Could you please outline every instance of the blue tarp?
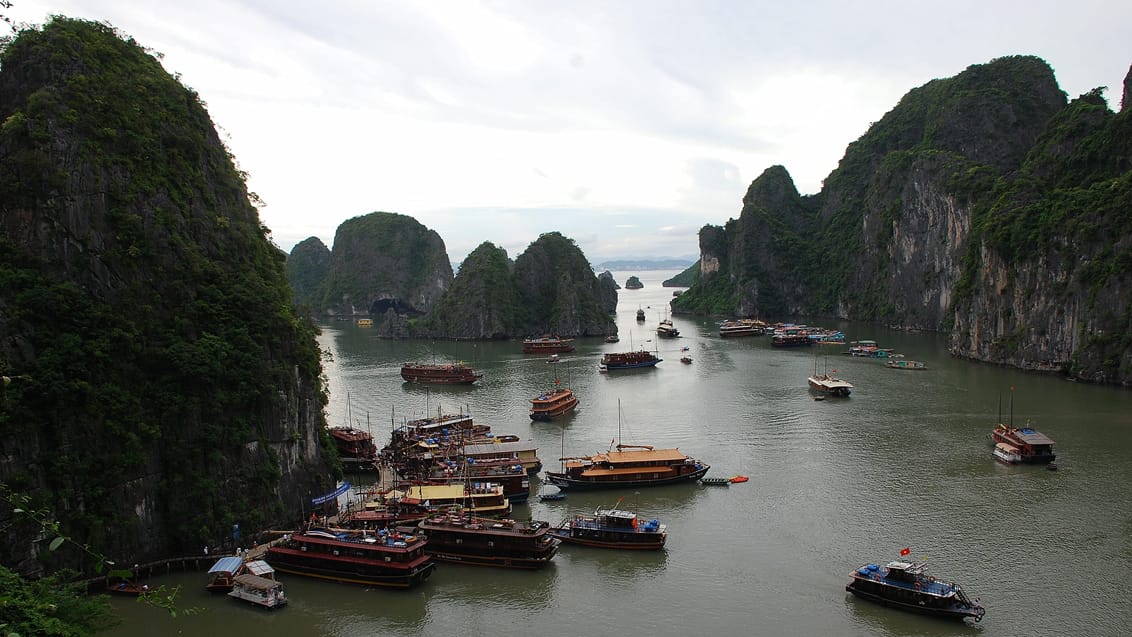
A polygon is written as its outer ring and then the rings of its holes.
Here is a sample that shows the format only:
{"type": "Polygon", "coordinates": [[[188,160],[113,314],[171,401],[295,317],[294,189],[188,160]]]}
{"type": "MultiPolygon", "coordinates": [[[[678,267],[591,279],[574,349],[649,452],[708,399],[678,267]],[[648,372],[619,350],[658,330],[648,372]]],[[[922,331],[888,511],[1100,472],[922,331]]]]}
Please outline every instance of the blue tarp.
{"type": "Polygon", "coordinates": [[[337,498],[348,491],[351,485],[348,481],[346,481],[334,491],[328,494],[314,498],[311,501],[312,506],[317,506],[329,501],[337,498]]]}

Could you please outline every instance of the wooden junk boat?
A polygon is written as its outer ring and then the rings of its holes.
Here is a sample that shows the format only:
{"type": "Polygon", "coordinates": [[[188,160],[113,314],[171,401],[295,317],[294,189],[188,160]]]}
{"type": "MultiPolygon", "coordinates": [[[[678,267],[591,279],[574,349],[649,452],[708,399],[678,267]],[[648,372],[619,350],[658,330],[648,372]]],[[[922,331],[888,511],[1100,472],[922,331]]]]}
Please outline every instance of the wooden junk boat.
{"type": "Polygon", "coordinates": [[[283,542],[268,548],[267,557],[278,571],[328,580],[384,587],[410,588],[420,584],[432,574],[436,564],[425,551],[427,540],[411,535],[397,533],[379,536],[373,532],[336,529],[312,529],[291,533],[283,542]]]}
{"type": "Polygon", "coordinates": [[[563,339],[557,336],[544,336],[536,338],[527,338],[523,340],[523,353],[530,354],[541,354],[566,353],[574,351],[575,347],[571,338],[563,339]]]}
{"type": "Polygon", "coordinates": [[[509,519],[487,519],[460,512],[451,512],[446,514],[434,515],[420,522],[417,528],[428,538],[427,552],[439,561],[459,563],[472,565],[532,569],[540,568],[549,563],[556,553],[560,542],[549,534],[549,523],[540,521],[520,522],[509,519]]]}
{"type": "Polygon", "coordinates": [[[605,371],[609,371],[653,367],[663,360],[653,353],[645,350],[617,353],[605,353],[602,358],[599,368],[605,371]]]}
{"type": "Polygon", "coordinates": [[[578,399],[572,390],[567,388],[555,387],[554,389],[543,393],[531,400],[530,418],[535,421],[548,421],[574,411],[578,403],[578,399]]]}
{"type": "Polygon", "coordinates": [[[666,525],[662,524],[656,519],[646,521],[639,519],[636,513],[615,508],[598,508],[592,516],[578,515],[574,518],[565,520],[557,527],[550,531],[553,536],[565,542],[593,547],[644,550],[654,550],[663,548],[666,541],[666,525]]]}
{"type": "Polygon", "coordinates": [[[864,599],[908,611],[940,617],[958,619],[973,618],[976,623],[982,620],[985,610],[978,600],[971,600],[958,584],[951,582],[944,582],[926,574],[924,564],[902,561],[891,561],[883,568],[875,564],[866,564],[853,571],[850,582],[846,585],[846,591],[864,599]]]}
{"type": "Polygon", "coordinates": [[[234,577],[232,589],[227,595],[267,608],[277,608],[287,604],[287,599],[281,583],[274,578],[274,570],[267,562],[260,560],[248,561],[244,566],[245,571],[234,577]]]}
{"type": "Polygon", "coordinates": [[[587,456],[562,458],[563,466],[560,472],[547,471],[545,475],[550,482],[563,489],[633,488],[700,480],[711,467],[686,455],[678,449],[658,449],[645,445],[628,445],[618,444],[613,451],[587,456]]]}
{"type": "Polygon", "coordinates": [[[992,432],[992,440],[996,446],[1001,445],[1011,447],[1018,460],[1011,460],[1011,463],[1040,464],[1047,464],[1053,462],[1056,457],[1053,449],[1054,441],[1044,434],[1029,427],[1016,428],[1008,424],[999,423],[992,432]]]}
{"type": "Polygon", "coordinates": [[[481,379],[483,374],[460,362],[447,364],[426,364],[405,362],[401,368],[401,377],[407,382],[423,384],[472,384],[481,379]]]}
{"type": "Polygon", "coordinates": [[[349,426],[328,427],[328,431],[335,443],[340,458],[343,463],[349,465],[367,465],[373,463],[377,458],[377,449],[371,434],[361,429],[349,426]]]}
{"type": "Polygon", "coordinates": [[[848,382],[833,376],[827,373],[819,374],[816,373],[808,377],[807,381],[810,389],[822,394],[837,397],[849,397],[854,386],[848,382]]]}
{"type": "Polygon", "coordinates": [[[679,336],[679,330],[674,327],[673,323],[670,319],[666,318],[659,322],[656,332],[659,338],[674,338],[679,336]]]}
{"type": "Polygon", "coordinates": [[[756,336],[765,334],[766,324],[762,321],[753,319],[725,320],[719,327],[719,336],[724,338],[731,337],[756,336]]]}
{"type": "Polygon", "coordinates": [[[1017,428],[1013,426],[1013,387],[1011,387],[1010,413],[1009,420],[1004,424],[1001,414],[1001,399],[1000,397],[998,423],[992,431],[990,440],[995,447],[995,457],[1001,461],[1010,463],[1039,464],[1051,464],[1056,458],[1053,447],[1055,443],[1051,438],[1029,427],[1029,420],[1024,428],[1017,428]],[[1017,459],[1011,458],[1007,460],[1000,451],[1005,452],[1011,452],[1017,459]],[[1004,449],[999,445],[1004,445],[1014,449],[1004,449]]]}

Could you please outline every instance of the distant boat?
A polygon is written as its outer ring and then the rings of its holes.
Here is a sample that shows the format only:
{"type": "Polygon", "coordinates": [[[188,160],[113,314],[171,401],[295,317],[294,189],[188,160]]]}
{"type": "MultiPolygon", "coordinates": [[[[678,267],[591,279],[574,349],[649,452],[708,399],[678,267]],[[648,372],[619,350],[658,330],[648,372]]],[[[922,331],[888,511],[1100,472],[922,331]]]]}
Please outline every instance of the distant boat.
{"type": "Polygon", "coordinates": [[[606,335],[605,342],[608,343],[615,343],[619,342],[619,337],[615,334],[611,334],[607,336],[606,335]]]}
{"type": "Polygon", "coordinates": [[[666,317],[666,318],[660,321],[656,330],[658,336],[664,338],[674,338],[679,336],[679,330],[675,328],[671,320],[666,317]]]}
{"type": "Polygon", "coordinates": [[[1053,447],[1055,442],[1044,434],[1031,428],[1028,421],[1026,427],[1016,428],[1012,425],[1013,415],[1013,386],[1011,390],[1010,417],[1008,423],[1001,422],[1001,400],[1000,405],[999,422],[992,431],[991,438],[997,449],[997,444],[1005,444],[1016,449],[1021,463],[1030,464],[1043,464],[1052,463],[1056,458],[1053,447]]]}
{"type": "Polygon", "coordinates": [[[545,336],[534,338],[527,338],[523,340],[523,353],[530,354],[539,354],[566,353],[574,351],[575,347],[573,343],[574,339],[568,338],[564,339],[557,336],[543,335],[545,336]]]}
{"type": "Polygon", "coordinates": [[[958,585],[925,574],[925,564],[905,561],[891,561],[883,568],[875,564],[863,565],[850,573],[851,579],[844,589],[863,599],[917,613],[957,619],[973,618],[975,622],[980,622],[986,611],[977,600],[972,601],[958,585]]]}
{"type": "Polygon", "coordinates": [[[724,321],[719,327],[719,337],[732,337],[755,336],[765,334],[766,324],[762,321],[754,319],[740,319],[736,320],[724,321]]]}
{"type": "Polygon", "coordinates": [[[885,361],[885,366],[894,369],[919,370],[926,369],[926,365],[923,361],[908,360],[900,358],[891,358],[885,361]]]}
{"type": "Polygon", "coordinates": [[[373,319],[367,318],[357,319],[356,324],[359,327],[372,327],[373,323],[373,319]]]}
{"type": "Polygon", "coordinates": [[[401,368],[401,377],[407,382],[423,384],[472,384],[483,378],[483,374],[460,362],[445,364],[426,364],[405,362],[401,368]]]}
{"type": "Polygon", "coordinates": [[[646,315],[643,309],[639,308],[636,313],[636,322],[646,322],[646,315]]]}
{"type": "Polygon", "coordinates": [[[578,398],[571,389],[557,387],[530,400],[531,404],[530,419],[536,421],[548,421],[573,411],[578,403],[578,398]]]}
{"type": "Polygon", "coordinates": [[[686,364],[691,364],[693,359],[689,356],[685,356],[680,357],[680,362],[686,364]]]}
{"type": "Polygon", "coordinates": [[[666,540],[666,525],[662,524],[656,519],[647,520],[639,519],[636,513],[615,508],[616,504],[614,508],[599,508],[590,516],[581,515],[565,520],[561,524],[550,531],[553,536],[564,542],[593,547],[638,550],[658,550],[664,547],[666,540]]]}
{"type": "MultiPolygon", "coordinates": [[[[827,371],[821,374],[817,373],[817,352],[815,349],[814,366],[814,373],[807,378],[808,385],[811,389],[825,395],[836,397],[848,397],[853,389],[853,385],[841,379],[834,377],[827,371]]],[[[836,374],[836,369],[832,371],[836,374]]]]}
{"type": "Polygon", "coordinates": [[[653,367],[663,360],[651,352],[643,350],[638,351],[617,353],[607,353],[603,355],[600,366],[606,368],[602,371],[622,370],[649,367],[653,367]]]}

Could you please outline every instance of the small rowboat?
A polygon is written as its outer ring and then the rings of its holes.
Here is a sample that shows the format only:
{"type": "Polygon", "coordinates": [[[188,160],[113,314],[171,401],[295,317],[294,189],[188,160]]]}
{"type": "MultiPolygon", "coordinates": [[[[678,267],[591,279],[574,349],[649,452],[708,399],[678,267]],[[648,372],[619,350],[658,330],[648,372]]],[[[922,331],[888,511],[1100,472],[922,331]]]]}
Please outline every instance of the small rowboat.
{"type": "Polygon", "coordinates": [[[539,497],[540,501],[553,501],[562,500],[566,498],[566,493],[559,491],[561,492],[541,494],[539,497]]]}
{"type": "Polygon", "coordinates": [[[704,477],[706,478],[701,478],[700,482],[705,485],[716,486],[727,486],[733,481],[729,478],[712,478],[704,477]]]}
{"type": "Polygon", "coordinates": [[[743,483],[749,481],[749,477],[744,475],[736,475],[729,478],[729,482],[734,483],[743,483]]]}

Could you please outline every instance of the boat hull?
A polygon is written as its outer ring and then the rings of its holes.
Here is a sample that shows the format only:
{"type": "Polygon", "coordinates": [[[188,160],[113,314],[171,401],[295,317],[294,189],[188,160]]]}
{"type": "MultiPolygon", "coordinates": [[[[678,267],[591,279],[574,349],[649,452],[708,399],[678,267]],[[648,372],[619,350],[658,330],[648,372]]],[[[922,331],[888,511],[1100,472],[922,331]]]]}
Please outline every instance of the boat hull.
{"type": "Polygon", "coordinates": [[[606,538],[595,535],[581,535],[573,532],[569,529],[558,528],[551,530],[551,534],[563,542],[595,548],[626,550],[663,550],[666,540],[666,534],[637,534],[642,537],[632,539],[612,537],[606,538]]]}
{"type": "Polygon", "coordinates": [[[896,600],[865,589],[859,586],[854,581],[845,586],[846,591],[862,599],[906,611],[941,618],[961,621],[969,617],[979,622],[983,614],[980,609],[959,605],[955,605],[948,607],[935,607],[896,600]]]}
{"type": "Polygon", "coordinates": [[[546,472],[547,479],[553,484],[564,489],[589,490],[619,488],[634,488],[665,485],[700,480],[708,471],[711,466],[703,465],[692,472],[666,478],[654,479],[593,480],[574,478],[563,473],[551,472],[546,472]]]}
{"type": "Polygon", "coordinates": [[[280,560],[280,555],[272,554],[268,557],[276,571],[291,574],[339,582],[404,589],[411,588],[420,584],[430,577],[435,567],[435,563],[429,562],[406,572],[379,571],[371,569],[354,569],[352,564],[337,566],[321,561],[294,559],[280,560]]]}

